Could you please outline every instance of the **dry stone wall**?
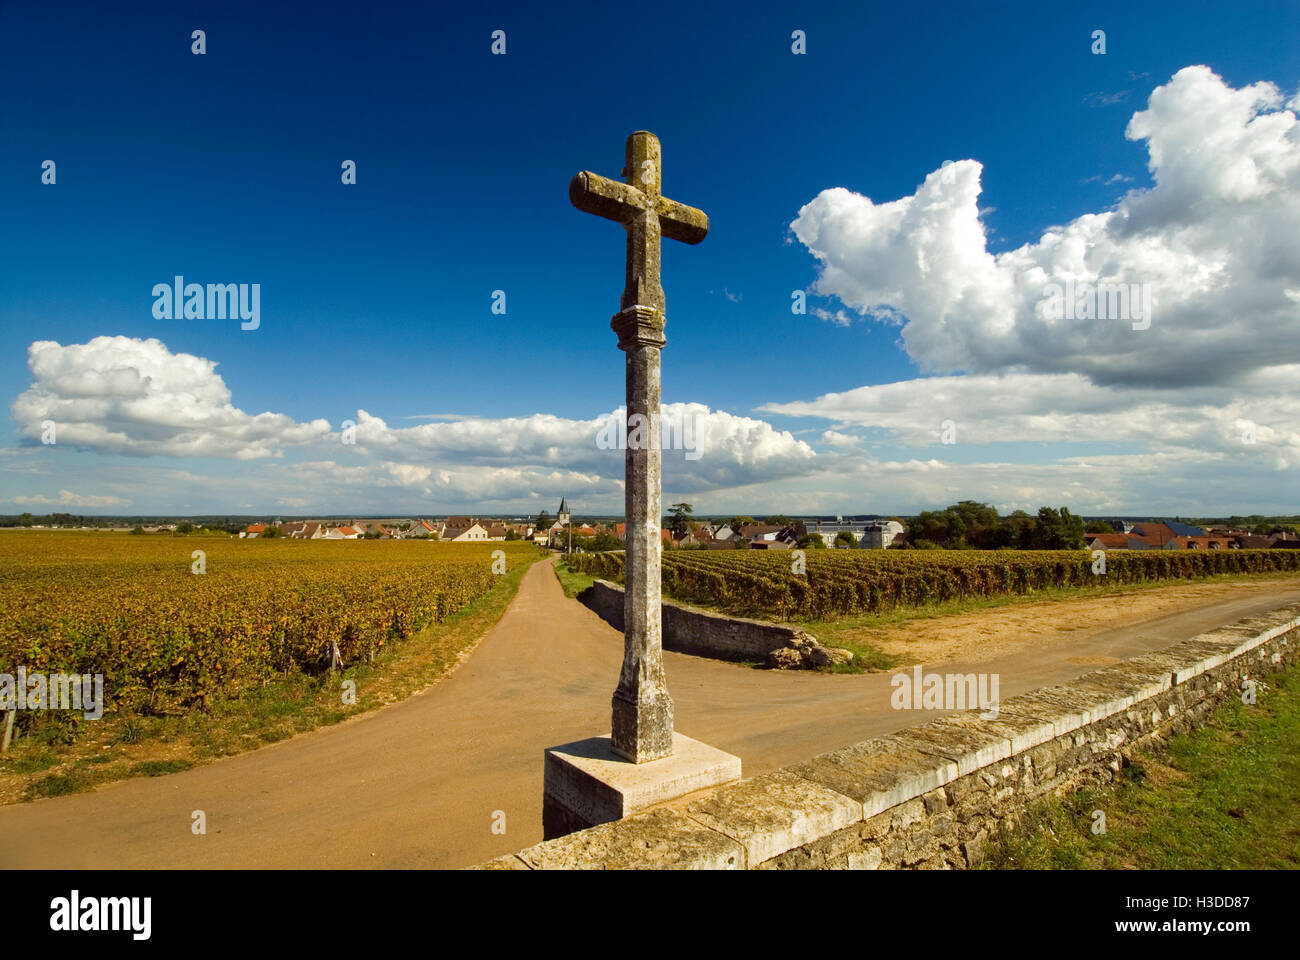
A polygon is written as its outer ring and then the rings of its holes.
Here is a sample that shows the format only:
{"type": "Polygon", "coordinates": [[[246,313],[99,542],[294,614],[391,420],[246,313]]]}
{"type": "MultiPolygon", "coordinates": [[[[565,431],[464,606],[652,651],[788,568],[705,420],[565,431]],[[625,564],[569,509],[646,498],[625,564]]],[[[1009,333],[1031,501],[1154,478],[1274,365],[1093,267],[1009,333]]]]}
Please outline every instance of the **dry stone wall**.
{"type": "MultiPolygon", "coordinates": [[[[813,638],[795,627],[755,620],[725,616],[668,602],[662,602],[662,641],[665,649],[722,659],[770,663],[774,666],[802,668],[823,666],[852,656],[846,652],[823,647],[813,638]]],[[[624,592],[619,586],[604,580],[597,580],[578,596],[581,601],[616,629],[623,631],[624,592]]]]}
{"type": "Polygon", "coordinates": [[[1260,677],[1296,660],[1300,633],[1300,603],[1248,619],[1061,684],[1002,701],[996,719],[982,719],[973,713],[946,717],[888,736],[865,741],[773,772],[694,795],[632,817],[558,838],[482,865],[486,869],[793,869],[964,868],[978,866],[999,831],[1018,822],[1027,804],[1040,797],[1114,780],[1135,749],[1196,728],[1226,698],[1240,695],[1244,679],[1260,677]]]}

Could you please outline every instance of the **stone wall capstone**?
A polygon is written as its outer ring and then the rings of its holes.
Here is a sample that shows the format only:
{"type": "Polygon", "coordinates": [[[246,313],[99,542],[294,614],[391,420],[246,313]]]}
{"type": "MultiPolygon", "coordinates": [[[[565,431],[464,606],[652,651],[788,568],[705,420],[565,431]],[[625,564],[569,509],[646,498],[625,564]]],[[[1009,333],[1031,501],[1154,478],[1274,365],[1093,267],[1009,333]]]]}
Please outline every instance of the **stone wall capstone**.
{"type": "MultiPolygon", "coordinates": [[[[824,647],[799,628],[781,624],[726,616],[665,601],[662,605],[662,640],[664,649],[721,659],[766,663],[779,667],[816,667],[847,659],[848,652],[824,647]]],[[[622,631],[624,594],[618,585],[599,579],[577,596],[581,602],[616,629],[622,631]]]]}

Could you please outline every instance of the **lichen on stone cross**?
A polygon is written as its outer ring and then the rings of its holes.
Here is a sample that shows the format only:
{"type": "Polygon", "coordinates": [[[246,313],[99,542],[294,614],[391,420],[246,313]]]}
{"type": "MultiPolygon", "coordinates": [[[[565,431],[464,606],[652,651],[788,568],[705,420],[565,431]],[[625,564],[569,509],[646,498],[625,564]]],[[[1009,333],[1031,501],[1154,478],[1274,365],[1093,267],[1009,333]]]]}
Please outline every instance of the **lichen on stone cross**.
{"type": "Polygon", "coordinates": [[[612,699],[611,749],[637,764],[671,755],[673,738],[673,703],[667,692],[662,656],[660,561],[661,553],[660,351],[664,345],[665,299],[660,280],[661,236],[695,245],[708,235],[708,218],[702,211],[663,197],[661,190],[662,167],[660,141],[649,132],[639,130],[627,137],[623,183],[583,170],[570,183],[570,200],[576,208],[623,224],[627,237],[626,278],[619,311],[610,322],[626,355],[626,413],[630,424],[638,416],[645,427],[646,444],[629,442],[625,454],[625,653],[619,682],[612,699]]]}
{"type": "Polygon", "coordinates": [[[570,184],[570,201],[579,209],[623,224],[627,232],[626,278],[620,311],[636,305],[664,311],[664,295],[660,280],[660,236],[694,245],[704,240],[709,228],[708,218],[702,211],[666,198],[661,194],[662,158],[660,143],[654,135],[644,130],[629,135],[626,145],[626,162],[622,173],[625,183],[585,171],[576,174],[570,184]]]}

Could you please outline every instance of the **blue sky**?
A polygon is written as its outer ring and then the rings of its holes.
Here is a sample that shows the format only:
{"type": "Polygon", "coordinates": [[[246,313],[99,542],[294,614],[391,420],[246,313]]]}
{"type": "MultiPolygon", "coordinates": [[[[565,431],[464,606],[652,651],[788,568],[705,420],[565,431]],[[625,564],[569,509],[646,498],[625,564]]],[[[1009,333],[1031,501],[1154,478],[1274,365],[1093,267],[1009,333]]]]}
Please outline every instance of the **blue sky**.
{"type": "MultiPolygon", "coordinates": [[[[1292,113],[1300,78],[1297,4],[1090,4],[1086,11],[1039,3],[882,8],[853,4],[755,4],[742,16],[693,4],[655,4],[651,19],[519,3],[477,11],[316,5],[308,15],[238,3],[48,4],[0,2],[0,393],[12,415],[0,428],[0,511],[532,512],[563,494],[597,512],[618,509],[621,462],[572,439],[622,404],[623,361],[608,325],[622,287],[622,230],[570,207],[566,184],[579,168],[617,176],[627,133],[650,128],[663,141],[665,194],[706,210],[712,231],[697,248],[664,241],[668,321],[663,400],[727,413],[704,457],[665,466],[665,496],[691,498],[699,511],[903,512],[970,496],[1011,508],[1059,499],[1087,512],[1295,510],[1296,420],[1256,375],[1288,379],[1296,341],[1284,338],[1295,256],[1261,248],[1244,268],[1285,281],[1236,313],[1243,289],[1224,280],[1220,290],[1255,349],[1221,376],[1203,376],[1205,358],[1156,339],[1201,342],[1205,324],[1166,314],[1146,340],[1060,333],[1080,353],[1054,352],[1023,318],[956,302],[990,275],[987,263],[960,274],[961,249],[926,248],[926,231],[959,232],[963,205],[977,204],[987,257],[1037,247],[1050,227],[1075,225],[1103,275],[1186,290],[1216,264],[1215,251],[1187,240],[1199,231],[1272,238],[1253,218],[1297,202],[1293,127],[1263,146],[1218,92],[1272,82],[1280,95],[1255,113],[1292,113]],[[196,283],[260,283],[261,325],[252,332],[229,320],[155,319],[151,289],[179,274],[196,283]],[[1214,109],[1225,163],[1251,143],[1274,194],[1245,197],[1174,166],[1179,145],[1219,141],[1185,123],[1214,109]],[[1164,201],[1132,200],[1140,233],[1170,232],[1168,258],[1155,262],[1080,222],[1157,185],[1148,146],[1168,139],[1164,201]],[[957,172],[949,218],[888,229],[871,211],[915,194],[948,160],[957,172]],[[1151,137],[1125,138],[1131,119],[1162,84],[1173,90],[1151,137]],[[1028,404],[1003,425],[970,398],[989,395],[989,377],[1028,404]],[[193,390],[156,372],[184,353],[216,364],[193,390]],[[39,371],[28,356],[33,342],[91,346],[101,337],[127,338],[109,352],[50,353],[39,371]],[[870,209],[831,197],[792,231],[802,208],[835,187],[869,200],[870,209]],[[925,302],[938,257],[956,294],[940,304],[925,302]],[[1061,404],[1063,376],[1098,394],[1076,409],[1061,404]],[[881,273],[894,256],[926,267],[911,283],[881,273]],[[1218,200],[1227,208],[1172,225],[1164,207],[1200,211],[1218,200]],[[357,445],[341,446],[336,431],[366,410],[357,445]],[[38,442],[44,412],[66,429],[53,447],[38,442]],[[791,291],[809,290],[809,315],[791,315],[791,291]],[[1140,409],[1149,430],[1106,425],[1140,409]],[[114,385],[85,388],[85,372],[109,370],[114,385]],[[271,413],[284,423],[239,426],[239,416],[271,413]],[[1196,76],[1172,85],[1179,71],[1204,64],[1216,81],[1196,76]],[[1001,345],[981,324],[1024,330],[1001,345]],[[153,338],[165,349],[133,359],[132,348],[153,338]],[[356,161],[357,184],[340,183],[342,161],[356,161]],[[506,55],[489,52],[494,29],[506,31],[506,55]],[[807,54],[791,53],[792,30],[806,31],[807,54]],[[191,53],[192,30],[206,31],[206,54],[191,53]],[[489,312],[496,289],[507,294],[506,316],[489,312]],[[1187,423],[1181,447],[1161,418],[1187,423]],[[56,184],[40,182],[44,160],[57,162],[56,184]],[[941,442],[941,421],[956,423],[957,443],[941,442]],[[1106,54],[1091,53],[1095,29],[1106,31],[1106,54]],[[1255,424],[1250,450],[1228,441],[1255,424]]],[[[1183,305],[1192,318],[1224,307],[1210,295],[1183,305]]]]}

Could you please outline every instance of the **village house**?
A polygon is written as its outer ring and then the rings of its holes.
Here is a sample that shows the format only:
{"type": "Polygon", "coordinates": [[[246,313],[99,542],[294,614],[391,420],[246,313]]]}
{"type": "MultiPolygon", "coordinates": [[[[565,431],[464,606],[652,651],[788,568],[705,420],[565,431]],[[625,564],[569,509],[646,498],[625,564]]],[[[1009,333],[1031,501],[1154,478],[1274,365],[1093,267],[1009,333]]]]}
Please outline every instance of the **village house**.
{"type": "Polygon", "coordinates": [[[1146,541],[1126,533],[1117,532],[1108,534],[1089,534],[1087,544],[1089,550],[1145,550],[1150,548],[1146,541]]]}
{"type": "Polygon", "coordinates": [[[1252,534],[1240,533],[1234,536],[1230,536],[1238,549],[1269,549],[1273,544],[1272,538],[1266,535],[1258,535],[1252,534]]]}
{"type": "Polygon", "coordinates": [[[1202,549],[1225,550],[1238,548],[1231,538],[1210,536],[1180,536],[1176,538],[1182,549],[1202,549]]]}
{"type": "Polygon", "coordinates": [[[1166,523],[1147,522],[1135,524],[1132,529],[1130,535],[1139,539],[1147,544],[1147,549],[1170,550],[1183,549],[1178,540],[1178,534],[1166,523]]]}
{"type": "Polygon", "coordinates": [[[1174,521],[1161,523],[1153,522],[1131,523],[1124,521],[1110,521],[1113,528],[1123,528],[1123,532],[1107,534],[1090,534],[1087,539],[1088,549],[1115,550],[1123,549],[1138,550],[1173,550],[1180,549],[1203,550],[1266,549],[1277,545],[1276,535],[1269,537],[1248,534],[1225,527],[1211,527],[1209,531],[1199,527],[1174,521]]]}
{"type": "Polygon", "coordinates": [[[487,541],[489,538],[487,530],[471,517],[448,517],[441,539],[452,542],[466,542],[487,541]]]}
{"type": "Polygon", "coordinates": [[[417,520],[412,523],[405,536],[408,538],[421,539],[433,539],[438,537],[439,533],[434,524],[426,520],[417,520]]]}

